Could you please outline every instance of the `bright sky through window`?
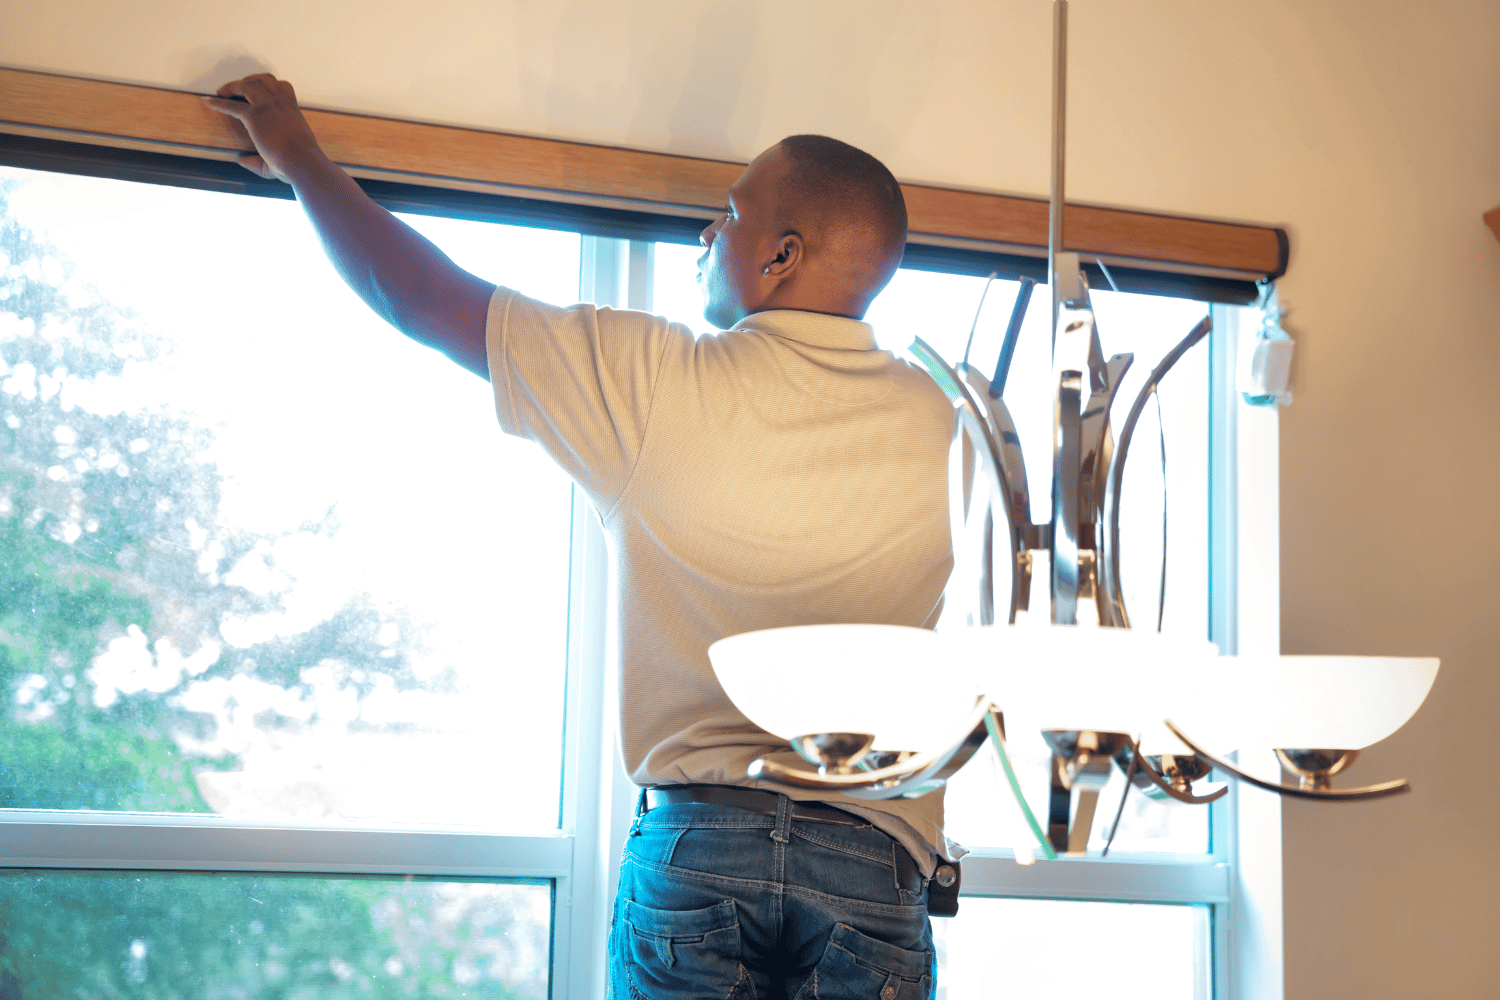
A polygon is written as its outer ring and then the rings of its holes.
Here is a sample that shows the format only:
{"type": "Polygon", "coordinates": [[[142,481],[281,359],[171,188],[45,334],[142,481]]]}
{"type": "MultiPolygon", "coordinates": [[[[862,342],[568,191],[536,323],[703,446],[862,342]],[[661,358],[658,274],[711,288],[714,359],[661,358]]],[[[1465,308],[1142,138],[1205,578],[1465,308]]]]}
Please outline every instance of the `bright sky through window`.
{"type": "MultiPolygon", "coordinates": [[[[533,829],[557,825],[557,778],[501,791],[493,780],[495,761],[523,752],[536,775],[559,774],[570,484],[535,447],[499,432],[488,385],[435,352],[417,347],[374,316],[338,279],[296,203],[7,169],[9,215],[55,246],[53,284],[72,266],[63,291],[80,303],[96,293],[168,346],[160,360],[133,359],[119,378],[74,379],[58,392],[60,428],[71,406],[99,414],[176,412],[211,436],[196,462],[216,464],[222,491],[215,524],[184,524],[205,584],[238,586],[270,602],[170,636],[126,629],[91,663],[76,665],[100,708],[143,690],[217,721],[207,734],[181,738],[184,749],[234,757],[230,770],[198,773],[198,788],[216,811],[254,818],[355,819],[533,829]],[[297,667],[297,676],[273,678],[256,669],[257,650],[295,641],[363,600],[384,618],[369,642],[400,653],[425,688],[410,688],[374,666],[340,663],[337,648],[297,667]],[[261,539],[233,564],[218,557],[229,534],[261,539]]],[[[546,300],[568,304],[577,299],[580,238],[575,234],[430,218],[410,218],[462,266],[546,300]]],[[[162,495],[157,510],[171,510],[175,498],[162,495]]],[[[10,335],[27,332],[12,314],[10,335]]]]}

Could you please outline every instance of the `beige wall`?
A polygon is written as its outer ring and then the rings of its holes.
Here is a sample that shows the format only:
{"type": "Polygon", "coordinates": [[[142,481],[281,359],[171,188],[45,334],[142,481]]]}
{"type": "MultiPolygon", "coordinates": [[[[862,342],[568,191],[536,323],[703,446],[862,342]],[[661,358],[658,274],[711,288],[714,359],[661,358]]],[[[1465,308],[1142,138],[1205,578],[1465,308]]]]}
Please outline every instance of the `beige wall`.
{"type": "MultiPolygon", "coordinates": [[[[1286,990],[1290,997],[1500,996],[1500,805],[1488,766],[1461,757],[1483,749],[1500,695],[1496,408],[1486,393],[1500,367],[1500,245],[1479,217],[1500,202],[1500,3],[1321,0],[1246,3],[1076,0],[1072,10],[1070,193],[1079,200],[1285,224],[1293,235],[1292,269],[1281,285],[1298,343],[1295,404],[1282,419],[1283,622],[1285,651],[1440,654],[1445,664],[1427,706],[1401,734],[1364,755],[1351,780],[1410,776],[1417,791],[1399,800],[1335,807],[1286,807],[1286,990]]],[[[1002,3],[794,1],[762,2],[271,2],[7,0],[0,15],[0,64],[199,89],[249,69],[268,68],[296,82],[305,101],[323,106],[703,155],[745,158],[786,133],[826,131],[871,149],[903,178],[1033,194],[1046,192],[1050,5],[1044,0],[1002,3]]]]}

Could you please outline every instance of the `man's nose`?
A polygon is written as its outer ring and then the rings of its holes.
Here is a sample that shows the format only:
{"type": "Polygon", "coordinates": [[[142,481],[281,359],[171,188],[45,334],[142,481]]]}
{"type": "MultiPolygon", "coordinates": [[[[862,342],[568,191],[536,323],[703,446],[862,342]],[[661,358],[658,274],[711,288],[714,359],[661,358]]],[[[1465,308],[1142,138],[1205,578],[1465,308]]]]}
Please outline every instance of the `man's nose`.
{"type": "Polygon", "coordinates": [[[706,248],[710,246],[717,232],[717,219],[704,228],[700,233],[699,240],[701,245],[706,248]]]}

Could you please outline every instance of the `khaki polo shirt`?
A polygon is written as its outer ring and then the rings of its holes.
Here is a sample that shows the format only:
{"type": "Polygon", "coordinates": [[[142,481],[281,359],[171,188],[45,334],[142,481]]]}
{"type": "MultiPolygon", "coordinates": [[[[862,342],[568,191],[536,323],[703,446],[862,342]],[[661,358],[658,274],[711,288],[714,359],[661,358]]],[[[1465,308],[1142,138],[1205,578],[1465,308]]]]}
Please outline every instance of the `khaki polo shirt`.
{"type": "Polygon", "coordinates": [[[926,372],[876,347],[871,326],[853,319],[798,311],[757,312],[727,331],[696,339],[688,328],[651,315],[584,304],[559,309],[500,287],[491,301],[487,332],[488,357],[499,422],[506,432],[536,441],[568,472],[600,514],[615,562],[621,747],[627,772],[639,784],[707,783],[757,786],[834,803],[869,819],[905,845],[930,876],[934,851],[953,856],[942,834],[942,793],[880,802],[752,783],[746,768],[757,757],[795,758],[785,742],[752,725],[726,697],[712,670],[706,648],[720,638],[758,629],[820,623],[877,623],[933,627],[951,565],[945,469],[953,411],[926,372]]]}

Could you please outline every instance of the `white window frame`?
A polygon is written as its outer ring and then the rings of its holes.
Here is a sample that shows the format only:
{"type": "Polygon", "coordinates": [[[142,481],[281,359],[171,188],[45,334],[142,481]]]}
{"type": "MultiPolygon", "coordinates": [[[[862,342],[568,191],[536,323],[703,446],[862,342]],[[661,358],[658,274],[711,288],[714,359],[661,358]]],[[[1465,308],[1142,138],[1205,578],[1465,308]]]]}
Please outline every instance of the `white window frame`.
{"type": "MultiPolygon", "coordinates": [[[[615,744],[616,707],[609,666],[612,649],[608,550],[597,517],[575,489],[573,505],[561,828],[554,834],[519,836],[358,824],[300,827],[283,823],[254,823],[202,815],[0,809],[0,868],[376,874],[548,879],[554,886],[551,997],[602,997],[605,992],[605,948],[622,845],[636,804],[636,789],[624,774],[615,744]]],[[[1268,1000],[1282,993],[1280,817],[1278,797],[1234,787],[1213,811],[1208,855],[1125,855],[1018,866],[1008,851],[983,851],[964,859],[964,895],[974,896],[1203,904],[1213,907],[1213,995],[1222,1000],[1268,1000]]],[[[1231,377],[1242,312],[1214,305],[1211,349],[1211,632],[1226,652],[1276,652],[1279,648],[1279,593],[1276,410],[1246,406],[1221,380],[1231,377]]],[[[599,304],[651,310],[652,244],[583,236],[579,298],[599,304]]]]}
{"type": "MultiPolygon", "coordinates": [[[[1212,637],[1226,654],[1275,655],[1280,653],[1279,474],[1279,409],[1246,404],[1233,383],[1242,345],[1254,336],[1248,311],[1215,306],[1211,384],[1219,383],[1212,394],[1211,497],[1213,516],[1211,591],[1212,637]]],[[[1224,1000],[1280,1000],[1284,993],[1282,883],[1281,797],[1234,782],[1225,799],[1222,853],[1229,875],[1229,899],[1216,923],[1215,979],[1224,1000]]],[[[1280,763],[1268,752],[1263,759],[1241,760],[1253,773],[1280,774],[1280,763]]]]}

